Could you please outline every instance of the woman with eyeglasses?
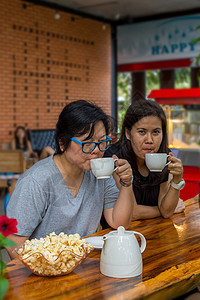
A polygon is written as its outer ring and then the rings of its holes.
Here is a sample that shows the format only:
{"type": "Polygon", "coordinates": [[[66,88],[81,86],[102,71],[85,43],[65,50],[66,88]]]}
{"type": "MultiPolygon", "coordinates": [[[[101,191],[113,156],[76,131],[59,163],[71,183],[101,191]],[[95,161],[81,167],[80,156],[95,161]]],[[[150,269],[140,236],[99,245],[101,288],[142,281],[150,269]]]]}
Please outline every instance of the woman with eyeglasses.
{"type": "Polygon", "coordinates": [[[10,236],[17,244],[21,244],[27,239],[44,237],[52,232],[59,233],[73,234],[78,233],[82,236],[88,235],[97,231],[99,226],[100,219],[103,211],[106,220],[111,228],[116,228],[121,225],[128,228],[132,217],[133,204],[132,177],[132,170],[130,165],[125,159],[118,159],[115,163],[117,169],[109,179],[97,179],[91,171],[90,160],[103,157],[104,153],[110,146],[111,140],[108,136],[110,129],[110,118],[97,106],[84,100],[80,100],[71,103],[65,106],[59,117],[56,128],[56,142],[57,150],[55,154],[38,162],[24,174],[21,177],[18,181],[15,189],[7,208],[7,216],[18,219],[18,234],[10,236]],[[120,192],[117,188],[113,176],[121,181],[121,187],[120,192]]]}

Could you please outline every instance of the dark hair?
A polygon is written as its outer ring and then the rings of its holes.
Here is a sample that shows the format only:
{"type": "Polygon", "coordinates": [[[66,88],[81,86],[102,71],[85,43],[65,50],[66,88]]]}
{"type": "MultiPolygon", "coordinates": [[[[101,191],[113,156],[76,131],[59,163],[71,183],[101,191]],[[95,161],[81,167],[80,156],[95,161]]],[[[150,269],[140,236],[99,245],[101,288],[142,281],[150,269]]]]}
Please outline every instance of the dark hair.
{"type": "Polygon", "coordinates": [[[20,147],[19,139],[17,135],[17,134],[19,130],[23,130],[24,132],[23,144],[24,148],[27,148],[27,141],[28,141],[26,129],[22,126],[18,126],[15,131],[14,135],[16,146],[20,147]]]}
{"type": "MultiPolygon", "coordinates": [[[[127,159],[131,166],[133,170],[134,178],[134,184],[141,187],[141,183],[139,181],[139,174],[136,160],[136,156],[133,150],[131,145],[131,141],[126,138],[125,130],[131,131],[133,125],[141,119],[148,116],[153,116],[157,117],[161,120],[162,128],[163,138],[158,152],[163,153],[169,153],[168,144],[168,139],[166,129],[166,125],[167,125],[165,113],[159,104],[152,100],[137,100],[130,105],[125,115],[122,127],[122,130],[119,142],[121,150],[123,157],[127,159]]],[[[166,167],[161,174],[154,174],[150,173],[149,178],[149,184],[152,185],[158,184],[166,174],[168,171],[166,167]]]]}
{"type": "Polygon", "coordinates": [[[91,138],[93,136],[95,124],[99,121],[102,121],[105,127],[106,132],[107,136],[110,133],[111,121],[110,117],[104,113],[102,109],[93,103],[83,100],[79,100],[70,103],[66,105],[60,114],[58,120],[56,127],[56,132],[55,136],[56,144],[56,153],[61,155],[62,151],[60,149],[60,142],[64,147],[64,152],[69,146],[71,141],[71,137],[78,136],[88,133],[86,140],[91,138]]]}

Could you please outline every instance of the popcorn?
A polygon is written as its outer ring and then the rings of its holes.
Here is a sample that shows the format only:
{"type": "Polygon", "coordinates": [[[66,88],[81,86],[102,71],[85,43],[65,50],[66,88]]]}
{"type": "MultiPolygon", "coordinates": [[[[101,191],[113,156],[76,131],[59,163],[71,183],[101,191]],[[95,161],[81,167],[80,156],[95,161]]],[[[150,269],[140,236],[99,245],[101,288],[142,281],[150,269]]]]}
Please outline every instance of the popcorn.
{"type": "Polygon", "coordinates": [[[34,273],[38,275],[47,276],[53,276],[62,275],[66,274],[70,272],[81,262],[85,259],[87,255],[93,250],[93,246],[91,244],[87,244],[85,240],[81,238],[79,234],[69,235],[65,234],[62,232],[58,235],[57,236],[54,231],[44,238],[28,240],[20,247],[16,253],[20,260],[34,273]]]}

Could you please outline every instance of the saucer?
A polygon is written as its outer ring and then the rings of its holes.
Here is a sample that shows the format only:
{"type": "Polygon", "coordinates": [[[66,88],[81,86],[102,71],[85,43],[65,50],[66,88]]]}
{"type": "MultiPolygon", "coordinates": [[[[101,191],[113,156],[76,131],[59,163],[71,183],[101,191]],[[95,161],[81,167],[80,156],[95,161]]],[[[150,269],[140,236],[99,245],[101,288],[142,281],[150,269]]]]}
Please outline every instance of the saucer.
{"type": "Polygon", "coordinates": [[[103,240],[103,236],[94,236],[96,237],[91,237],[85,238],[85,241],[88,243],[92,244],[92,246],[96,249],[102,249],[103,247],[104,242],[103,240]]]}

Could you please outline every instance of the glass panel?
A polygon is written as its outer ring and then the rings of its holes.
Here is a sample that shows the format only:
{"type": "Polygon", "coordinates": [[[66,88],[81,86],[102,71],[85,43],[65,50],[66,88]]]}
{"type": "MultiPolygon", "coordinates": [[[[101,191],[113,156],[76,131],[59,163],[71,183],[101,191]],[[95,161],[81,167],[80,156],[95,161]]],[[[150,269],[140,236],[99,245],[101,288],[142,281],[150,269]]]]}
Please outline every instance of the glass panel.
{"type": "Polygon", "coordinates": [[[166,114],[167,120],[168,137],[169,141],[169,147],[171,148],[196,149],[200,149],[200,106],[198,105],[189,106],[185,105],[181,105],[179,106],[175,105],[169,106],[171,105],[162,105],[163,108],[166,114]]]}

